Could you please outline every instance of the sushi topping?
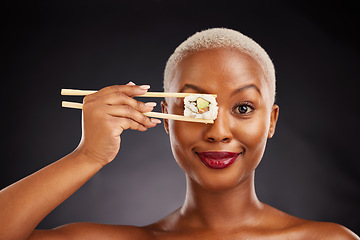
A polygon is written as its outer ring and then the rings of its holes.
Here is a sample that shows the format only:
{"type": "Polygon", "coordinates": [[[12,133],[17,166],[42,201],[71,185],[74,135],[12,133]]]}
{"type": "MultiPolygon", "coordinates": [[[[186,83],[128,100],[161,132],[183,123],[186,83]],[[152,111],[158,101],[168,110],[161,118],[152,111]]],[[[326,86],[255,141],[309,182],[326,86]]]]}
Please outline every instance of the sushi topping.
{"type": "Polygon", "coordinates": [[[209,111],[210,107],[209,109],[210,102],[204,99],[199,97],[199,98],[196,99],[196,105],[199,112],[201,114],[206,112],[209,111]]]}

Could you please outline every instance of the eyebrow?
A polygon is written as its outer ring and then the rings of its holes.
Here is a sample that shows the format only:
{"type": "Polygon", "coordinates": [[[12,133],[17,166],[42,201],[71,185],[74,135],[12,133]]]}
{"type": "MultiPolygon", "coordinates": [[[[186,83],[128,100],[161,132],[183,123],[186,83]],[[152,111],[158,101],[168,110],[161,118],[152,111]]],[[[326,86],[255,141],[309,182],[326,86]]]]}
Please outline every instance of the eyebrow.
{"type": "Polygon", "coordinates": [[[189,84],[185,84],[184,87],[181,88],[180,92],[183,92],[187,89],[191,89],[196,91],[197,92],[202,93],[206,93],[206,91],[200,87],[199,87],[195,85],[189,84]]]}
{"type": "Polygon", "coordinates": [[[231,95],[234,95],[243,91],[247,89],[250,89],[251,88],[256,90],[260,95],[260,96],[262,95],[260,89],[254,84],[248,84],[250,85],[246,85],[234,90],[231,95]]]}
{"type": "MultiPolygon", "coordinates": [[[[243,91],[247,89],[252,88],[256,90],[260,95],[261,97],[261,92],[259,88],[254,84],[248,84],[250,85],[246,85],[234,90],[231,94],[232,95],[234,95],[243,91]]],[[[189,84],[185,84],[184,87],[181,88],[180,92],[184,92],[187,89],[191,89],[196,91],[197,92],[202,93],[206,93],[206,91],[200,87],[199,87],[195,85],[189,84]]]]}

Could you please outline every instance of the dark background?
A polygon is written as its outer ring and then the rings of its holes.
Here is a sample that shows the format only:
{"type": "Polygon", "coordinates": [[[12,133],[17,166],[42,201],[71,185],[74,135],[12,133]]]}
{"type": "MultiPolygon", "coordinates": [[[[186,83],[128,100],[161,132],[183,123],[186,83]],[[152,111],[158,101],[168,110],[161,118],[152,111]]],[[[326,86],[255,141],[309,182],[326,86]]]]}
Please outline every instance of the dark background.
{"type": "MultiPolygon", "coordinates": [[[[51,163],[72,151],[79,143],[81,131],[81,111],[61,108],[61,100],[81,101],[80,97],[60,97],[60,88],[97,89],[114,84],[124,84],[131,80],[138,84],[151,84],[151,91],[162,91],[163,70],[168,57],[181,42],[197,31],[212,27],[226,27],[238,30],[254,39],[265,48],[273,60],[277,71],[277,102],[280,107],[280,117],[275,137],[269,142],[263,161],[258,169],[256,180],[258,196],[262,201],[296,216],[313,220],[339,222],[360,235],[360,186],[359,171],[360,167],[359,144],[360,124],[359,103],[359,20],[356,2],[350,3],[337,1],[314,4],[266,1],[184,1],[174,0],[134,1],[15,1],[10,5],[2,6],[1,82],[2,116],[2,143],[0,175],[0,188],[4,187],[51,163]]],[[[85,221],[118,224],[143,225],[153,222],[181,206],[185,195],[185,176],[173,159],[167,136],[161,125],[144,133],[129,130],[124,133],[120,152],[115,160],[99,172],[77,192],[45,218],[38,228],[51,228],[70,222],[85,221]]]]}

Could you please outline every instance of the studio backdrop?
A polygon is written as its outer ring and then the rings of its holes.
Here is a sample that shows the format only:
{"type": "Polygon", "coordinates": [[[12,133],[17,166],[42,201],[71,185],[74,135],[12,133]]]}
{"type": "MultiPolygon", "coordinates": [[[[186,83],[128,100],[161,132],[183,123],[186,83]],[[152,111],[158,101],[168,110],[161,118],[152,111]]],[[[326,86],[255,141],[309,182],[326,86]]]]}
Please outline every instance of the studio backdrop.
{"type": "MultiPolygon", "coordinates": [[[[256,173],[256,188],[260,200],[295,216],[312,220],[337,222],[360,234],[360,226],[358,218],[360,214],[360,171],[359,138],[360,133],[359,94],[359,20],[355,5],[339,4],[313,5],[264,1],[152,1],[28,1],[12,3],[4,8],[9,17],[2,21],[3,36],[1,77],[2,117],[3,140],[0,173],[2,188],[32,173],[66,155],[75,149],[81,137],[81,110],[61,108],[61,100],[82,101],[81,97],[70,97],[60,96],[60,88],[96,89],[115,84],[125,84],[130,81],[140,84],[151,84],[151,91],[162,91],[163,72],[167,59],[178,45],[195,32],[213,27],[225,27],[237,30],[254,39],[266,50],[275,64],[277,80],[277,95],[276,102],[280,107],[280,115],[275,135],[269,142],[263,159],[256,173]]],[[[114,161],[99,172],[78,191],[43,220],[38,228],[52,228],[66,223],[83,221],[114,224],[145,225],[157,220],[181,206],[185,195],[185,177],[172,156],[168,137],[162,124],[145,132],[127,131],[123,134],[120,152],[114,161]]],[[[154,111],[161,111],[159,106],[154,111]]]]}

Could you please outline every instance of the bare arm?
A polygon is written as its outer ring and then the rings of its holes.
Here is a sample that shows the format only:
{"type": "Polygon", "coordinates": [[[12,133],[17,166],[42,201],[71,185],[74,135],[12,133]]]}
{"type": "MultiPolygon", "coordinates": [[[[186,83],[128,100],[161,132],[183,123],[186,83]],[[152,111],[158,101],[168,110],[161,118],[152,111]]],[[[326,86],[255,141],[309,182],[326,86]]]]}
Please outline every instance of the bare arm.
{"type": "Polygon", "coordinates": [[[103,167],[99,163],[90,160],[83,154],[76,151],[56,162],[25,178],[11,185],[0,192],[0,216],[1,222],[0,239],[26,239],[42,219],[79,188],[98,171],[103,167]]]}
{"type": "Polygon", "coordinates": [[[156,125],[156,121],[150,119],[144,116],[141,112],[151,111],[153,107],[137,101],[132,98],[135,95],[144,93],[148,90],[130,84],[127,86],[114,86],[103,89],[97,93],[86,97],[84,101],[83,118],[83,134],[81,142],[76,150],[70,154],[33,174],[15,183],[0,191],[0,239],[27,239],[42,219],[78,189],[105,165],[113,160],[119,149],[121,140],[120,136],[123,131],[130,128],[135,130],[144,131],[156,125]]]}

